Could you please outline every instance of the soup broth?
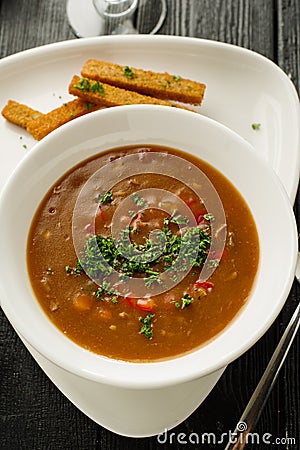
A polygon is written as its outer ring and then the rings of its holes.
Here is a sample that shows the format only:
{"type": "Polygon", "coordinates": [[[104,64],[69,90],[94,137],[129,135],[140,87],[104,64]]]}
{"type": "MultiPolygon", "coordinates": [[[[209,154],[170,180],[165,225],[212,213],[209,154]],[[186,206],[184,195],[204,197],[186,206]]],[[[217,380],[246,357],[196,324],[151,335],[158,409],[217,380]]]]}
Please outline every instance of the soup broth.
{"type": "Polygon", "coordinates": [[[50,320],[68,337],[84,348],[101,355],[122,360],[142,362],[160,360],[178,356],[191,351],[208,342],[219,334],[238,314],[250,295],[259,263],[259,243],[256,227],[249,207],[232,183],[212,166],[196,157],[179,150],[152,145],[124,147],[110,150],[80,163],[55,183],[42,201],[34,217],[28,237],[27,254],[28,270],[32,286],[37,299],[50,320]],[[209,256],[212,240],[212,225],[214,217],[190,185],[168,175],[156,173],[144,173],[143,166],[153,153],[178,156],[201,170],[208,178],[216,190],[224,208],[226,220],[226,237],[224,251],[209,256]],[[91,211],[81,209],[82,234],[85,240],[80,255],[74,249],[72,221],[75,205],[85,183],[102,167],[132,154],[139,155],[138,173],[126,178],[120,177],[116,184],[105,193],[96,191],[92,193],[94,205],[91,211]],[[125,229],[129,249],[142,253],[152,248],[150,233],[159,230],[165,239],[162,254],[150,261],[128,261],[114,241],[112,235],[112,224],[118,207],[128,198],[133,200],[132,208],[128,208],[129,224],[125,229]],[[121,275],[122,284],[133,279],[143,279],[147,291],[145,295],[139,296],[132,290],[125,295],[104,278],[99,284],[91,274],[96,272],[97,259],[93,253],[95,246],[99,249],[108,265],[121,275]],[[181,281],[176,280],[178,273],[170,272],[173,284],[171,289],[163,291],[163,273],[174,265],[186,236],[193,231],[200,240],[191,267],[181,281]],[[178,213],[176,200],[169,213],[165,208],[151,206],[140,193],[150,189],[167,191],[186,205],[194,219],[194,225],[183,215],[178,213]],[[199,277],[206,259],[214,269],[208,279],[202,281],[199,277]],[[162,291],[157,294],[156,287],[162,291]]]}

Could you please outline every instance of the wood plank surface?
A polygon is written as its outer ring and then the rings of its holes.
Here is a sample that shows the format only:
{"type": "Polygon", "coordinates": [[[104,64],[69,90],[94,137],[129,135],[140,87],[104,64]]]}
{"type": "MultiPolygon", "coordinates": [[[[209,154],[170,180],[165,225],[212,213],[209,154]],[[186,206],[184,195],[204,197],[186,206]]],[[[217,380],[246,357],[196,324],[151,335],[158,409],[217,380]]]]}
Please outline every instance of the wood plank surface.
{"type": "MultiPolygon", "coordinates": [[[[181,444],[175,441],[162,444],[155,437],[144,439],[132,439],[118,436],[97,425],[78,410],[63,396],[40,369],[16,335],[2,311],[0,317],[0,450],[72,450],[166,449],[197,448],[206,450],[225,448],[225,443],[206,443],[198,446],[181,444]]],[[[219,40],[255,50],[273,60],[291,77],[299,93],[300,89],[300,0],[168,0],[168,16],[159,34],[180,35],[219,40]]],[[[260,341],[244,355],[229,366],[213,391],[199,408],[185,421],[174,430],[177,436],[181,433],[188,435],[193,432],[200,436],[204,433],[215,433],[219,436],[233,429],[243,409],[256,386],[281,335],[299,300],[300,289],[295,282],[293,289],[279,318],[260,341]]],[[[38,0],[0,0],[0,58],[42,44],[75,38],[65,15],[65,1],[57,0],[42,1],[38,0]]],[[[269,432],[274,438],[296,438],[296,444],[284,443],[276,445],[255,444],[247,447],[256,450],[271,448],[296,450],[300,445],[299,422],[299,404],[300,400],[299,383],[299,336],[291,349],[283,369],[255,430],[261,436],[269,432]]],[[[142,32],[148,32],[152,25],[151,17],[141,9],[137,15],[137,27],[142,32]]],[[[299,224],[300,198],[298,193],[295,205],[295,213],[299,224]]]]}

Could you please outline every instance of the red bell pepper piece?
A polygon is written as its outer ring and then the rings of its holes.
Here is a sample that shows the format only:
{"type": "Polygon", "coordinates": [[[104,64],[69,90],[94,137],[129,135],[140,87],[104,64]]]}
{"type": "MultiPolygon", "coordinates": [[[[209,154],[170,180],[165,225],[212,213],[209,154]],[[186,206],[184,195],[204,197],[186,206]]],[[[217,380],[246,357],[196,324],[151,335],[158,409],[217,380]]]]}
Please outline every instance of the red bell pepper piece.
{"type": "Polygon", "coordinates": [[[154,303],[152,299],[153,298],[139,298],[136,303],[137,308],[138,308],[143,311],[145,311],[152,312],[154,308],[154,303]]]}
{"type": "Polygon", "coordinates": [[[197,280],[194,285],[195,285],[196,288],[202,288],[207,290],[212,288],[214,287],[214,283],[213,282],[205,281],[201,281],[197,280]]]}

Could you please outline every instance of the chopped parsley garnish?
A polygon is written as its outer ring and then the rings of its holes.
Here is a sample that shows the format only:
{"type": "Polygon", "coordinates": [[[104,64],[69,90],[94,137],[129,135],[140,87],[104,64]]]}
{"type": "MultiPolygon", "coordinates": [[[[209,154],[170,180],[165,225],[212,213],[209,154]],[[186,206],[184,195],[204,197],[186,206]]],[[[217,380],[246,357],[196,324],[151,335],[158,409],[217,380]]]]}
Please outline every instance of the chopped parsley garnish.
{"type": "Polygon", "coordinates": [[[177,301],[175,302],[174,303],[176,308],[181,309],[183,309],[187,307],[193,303],[194,299],[194,298],[190,296],[190,295],[186,293],[181,299],[181,303],[177,301]]]}
{"type": "Polygon", "coordinates": [[[87,241],[79,263],[79,268],[73,269],[67,266],[66,272],[76,274],[81,273],[83,267],[87,274],[93,279],[100,279],[104,276],[110,275],[115,269],[123,278],[132,277],[141,274],[146,278],[145,282],[150,288],[154,282],[161,283],[160,274],[165,270],[170,269],[170,276],[175,276],[180,271],[186,271],[189,266],[199,267],[205,262],[211,241],[210,236],[208,232],[199,228],[187,228],[183,236],[173,233],[168,226],[165,226],[156,241],[145,238],[145,244],[138,244],[128,239],[131,232],[130,226],[124,230],[123,235],[116,243],[112,237],[106,237],[93,235],[87,241]],[[141,260],[139,254],[136,258],[137,251],[147,255],[141,260]],[[182,244],[185,251],[180,252],[182,244]],[[122,255],[128,255],[126,258],[122,255]],[[194,245],[196,241],[198,245],[194,245]]]}
{"type": "Polygon", "coordinates": [[[192,304],[194,300],[190,295],[186,293],[181,299],[181,309],[183,309],[188,306],[192,304]]]}
{"type": "Polygon", "coordinates": [[[105,93],[104,88],[102,83],[98,81],[92,82],[89,79],[85,78],[80,78],[78,84],[73,85],[73,87],[82,91],[83,92],[87,92],[92,91],[93,93],[98,92],[103,96],[105,95],[105,93]]]}
{"type": "Polygon", "coordinates": [[[79,275],[83,272],[83,268],[79,260],[78,260],[76,265],[77,266],[73,268],[69,266],[70,265],[65,266],[66,273],[72,275],[79,275]]]}
{"type": "MultiPolygon", "coordinates": [[[[168,276],[175,281],[179,273],[185,272],[193,267],[195,269],[200,267],[205,262],[211,242],[210,230],[196,227],[185,228],[185,232],[181,235],[169,228],[170,222],[178,223],[174,215],[164,221],[164,227],[154,240],[144,237],[144,242],[140,243],[131,240],[134,230],[129,226],[122,230],[119,239],[115,240],[109,236],[93,235],[88,238],[75,268],[66,265],[66,273],[78,275],[84,270],[89,277],[95,280],[103,279],[103,276],[109,276],[115,271],[119,273],[119,280],[143,276],[145,285],[151,289],[154,284],[163,284],[163,273],[168,269],[168,276]]],[[[104,293],[112,295],[118,295],[116,291],[111,291],[109,286],[104,285],[96,291],[96,298],[104,293]]],[[[111,198],[110,191],[100,200],[109,202],[111,198]]],[[[209,263],[211,267],[215,267],[219,264],[219,260],[211,260],[209,263]]],[[[184,298],[184,304],[188,299],[184,298]]]]}
{"type": "Polygon", "coordinates": [[[155,316],[155,314],[152,314],[148,313],[145,318],[141,317],[139,319],[142,325],[140,330],[140,334],[142,334],[148,339],[152,339],[153,335],[153,330],[152,332],[153,325],[151,322],[151,321],[155,316]]]}
{"type": "Polygon", "coordinates": [[[148,202],[146,201],[136,193],[133,194],[133,199],[137,206],[144,207],[148,206],[148,202]]]}
{"type": "Polygon", "coordinates": [[[209,261],[209,268],[214,268],[219,266],[220,260],[218,259],[213,259],[209,261]]]}
{"type": "Polygon", "coordinates": [[[134,218],[135,217],[137,213],[135,211],[129,210],[128,213],[131,218],[134,218]]]}
{"type": "Polygon", "coordinates": [[[207,214],[203,214],[205,215],[203,216],[205,220],[209,221],[213,221],[214,219],[214,215],[210,213],[205,213],[207,214]]]}
{"type": "Polygon", "coordinates": [[[102,83],[98,81],[97,81],[93,83],[92,82],[91,89],[92,93],[99,92],[103,97],[105,94],[104,88],[102,83]]]}
{"type": "Polygon", "coordinates": [[[252,123],[251,127],[253,128],[251,129],[258,131],[256,130],[260,130],[261,124],[259,123],[252,123]]]}
{"type": "MultiPolygon", "coordinates": [[[[151,287],[153,283],[157,283],[161,284],[162,282],[160,278],[159,277],[160,273],[159,272],[155,272],[157,273],[150,274],[145,281],[145,285],[148,287],[151,287]]],[[[146,273],[149,274],[149,272],[146,273]]]]}
{"type": "Polygon", "coordinates": [[[82,91],[83,92],[88,92],[90,89],[90,80],[86,78],[80,78],[79,80],[79,84],[73,86],[73,87],[82,91]]]}
{"type": "Polygon", "coordinates": [[[103,295],[114,296],[113,300],[113,303],[117,303],[117,299],[120,294],[113,288],[110,287],[110,283],[105,280],[104,280],[101,286],[96,290],[94,294],[97,299],[103,299],[103,295]]]}
{"type": "Polygon", "coordinates": [[[107,204],[107,203],[111,203],[112,201],[112,195],[113,195],[111,191],[106,192],[105,194],[101,195],[99,193],[98,198],[98,203],[107,204]]]}
{"type": "Polygon", "coordinates": [[[173,75],[173,79],[176,81],[178,81],[182,78],[181,77],[177,75],[173,75]]]}
{"type": "Polygon", "coordinates": [[[134,77],[134,73],[130,67],[128,66],[127,65],[124,69],[124,74],[123,72],[124,76],[125,76],[129,79],[133,79],[134,77]]]}
{"type": "Polygon", "coordinates": [[[170,223],[174,223],[178,225],[187,225],[189,221],[188,220],[187,218],[181,215],[176,215],[176,212],[172,214],[173,215],[164,219],[164,224],[168,226],[170,223]]]}

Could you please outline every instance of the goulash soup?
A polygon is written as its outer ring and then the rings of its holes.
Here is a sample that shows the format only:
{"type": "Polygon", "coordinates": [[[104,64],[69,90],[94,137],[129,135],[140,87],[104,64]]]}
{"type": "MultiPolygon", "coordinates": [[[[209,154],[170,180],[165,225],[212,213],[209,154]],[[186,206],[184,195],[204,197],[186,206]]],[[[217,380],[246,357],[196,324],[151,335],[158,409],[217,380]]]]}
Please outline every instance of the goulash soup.
{"type": "MultiPolygon", "coordinates": [[[[248,299],[255,280],[259,259],[259,244],[256,226],[247,204],[233,185],[217,170],[205,162],[182,151],[153,145],[112,149],[80,163],[56,182],[40,204],[32,223],[28,239],[27,254],[29,275],[34,292],[43,309],[53,323],[69,338],[84,348],[101,355],[122,360],[141,362],[167,359],[192,351],[218,335],[235,317],[248,299]],[[161,158],[173,156],[187,164],[205,174],[213,185],[222,205],[226,223],[216,224],[215,212],[208,209],[205,194],[203,198],[195,192],[196,182],[188,179],[184,182],[168,173],[152,173],[148,163],[152,157],[159,154],[161,158]],[[75,208],[86,182],[103,167],[109,180],[111,162],[117,172],[117,182],[106,190],[94,183],[86,198],[87,207],[75,208]],[[136,173],[126,177],[122,164],[130,154],[137,158],[136,173]],[[118,241],[112,232],[114,221],[121,230],[118,241]],[[225,236],[222,243],[213,248],[219,234],[225,236]],[[204,265],[209,271],[209,278],[202,279],[204,265]],[[116,214],[123,202],[127,205],[122,214],[116,214]],[[75,233],[79,236],[79,249],[75,246],[75,233]],[[162,193],[162,197],[155,203],[156,193],[162,193]],[[138,283],[142,283],[144,289],[140,290],[138,283]],[[184,247],[188,241],[193,243],[184,247]]],[[[196,188],[201,192],[201,182],[196,188]]]]}

